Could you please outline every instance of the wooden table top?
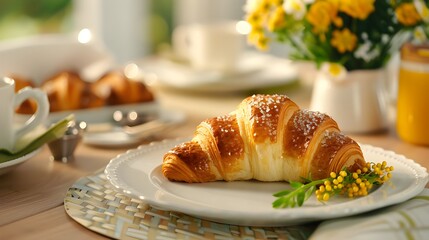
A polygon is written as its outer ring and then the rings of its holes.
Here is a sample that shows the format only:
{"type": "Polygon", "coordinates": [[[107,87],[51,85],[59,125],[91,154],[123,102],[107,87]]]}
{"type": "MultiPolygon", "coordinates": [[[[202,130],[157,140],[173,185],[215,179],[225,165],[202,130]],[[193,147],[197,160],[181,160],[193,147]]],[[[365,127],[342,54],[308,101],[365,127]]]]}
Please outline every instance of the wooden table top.
{"type": "MultiPolygon", "coordinates": [[[[105,167],[109,160],[135,146],[120,148],[98,148],[86,145],[81,143],[76,150],[74,160],[67,163],[50,160],[50,150],[46,146],[34,157],[19,166],[11,172],[0,177],[0,235],[2,239],[104,239],[106,238],[83,227],[68,216],[64,209],[63,201],[68,188],[81,177],[89,175],[105,167]]],[[[183,111],[187,117],[186,121],[179,127],[159,135],[158,139],[185,137],[191,136],[197,124],[206,118],[227,113],[235,109],[239,103],[247,94],[227,95],[199,94],[155,88],[154,91],[158,100],[163,108],[183,111]]],[[[388,131],[369,135],[350,135],[360,143],[370,144],[402,154],[414,160],[423,166],[429,169],[429,147],[413,145],[402,141],[396,136],[392,123],[388,131]]],[[[310,97],[310,91],[304,87],[300,89],[294,89],[284,92],[301,106],[305,106],[308,102],[310,97]]]]}

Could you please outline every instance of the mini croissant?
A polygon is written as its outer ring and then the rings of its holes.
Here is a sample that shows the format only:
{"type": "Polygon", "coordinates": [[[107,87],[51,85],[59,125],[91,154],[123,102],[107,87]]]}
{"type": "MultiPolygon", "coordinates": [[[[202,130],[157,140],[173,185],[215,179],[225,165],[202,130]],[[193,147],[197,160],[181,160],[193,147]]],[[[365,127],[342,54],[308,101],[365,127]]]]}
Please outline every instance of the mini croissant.
{"type": "Polygon", "coordinates": [[[355,169],[363,167],[365,163],[360,147],[355,141],[341,133],[336,122],[328,115],[317,112],[301,109],[291,100],[287,96],[279,95],[255,95],[244,99],[236,110],[227,115],[217,117],[206,120],[199,124],[191,141],[176,146],[164,155],[162,167],[162,171],[165,177],[172,181],[192,182],[206,182],[222,180],[230,181],[255,179],[261,181],[300,181],[304,178],[316,180],[328,177],[330,172],[338,172],[345,167],[355,169]]]}

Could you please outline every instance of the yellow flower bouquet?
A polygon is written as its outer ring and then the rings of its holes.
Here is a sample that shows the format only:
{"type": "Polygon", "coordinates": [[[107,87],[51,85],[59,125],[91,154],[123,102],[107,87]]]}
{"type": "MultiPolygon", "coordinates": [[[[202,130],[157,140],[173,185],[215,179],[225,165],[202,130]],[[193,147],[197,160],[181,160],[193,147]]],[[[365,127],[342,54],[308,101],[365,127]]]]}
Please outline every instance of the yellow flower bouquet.
{"type": "Polygon", "coordinates": [[[251,30],[248,36],[249,43],[262,50],[267,49],[271,40],[288,43],[292,48],[291,59],[304,60],[315,62],[319,66],[323,63],[330,63],[330,71],[340,70],[375,69],[382,68],[388,61],[392,54],[396,52],[404,41],[409,40],[410,36],[421,41],[427,40],[427,25],[429,18],[428,1],[418,0],[248,0],[245,6],[246,20],[251,26],[251,30]]]}

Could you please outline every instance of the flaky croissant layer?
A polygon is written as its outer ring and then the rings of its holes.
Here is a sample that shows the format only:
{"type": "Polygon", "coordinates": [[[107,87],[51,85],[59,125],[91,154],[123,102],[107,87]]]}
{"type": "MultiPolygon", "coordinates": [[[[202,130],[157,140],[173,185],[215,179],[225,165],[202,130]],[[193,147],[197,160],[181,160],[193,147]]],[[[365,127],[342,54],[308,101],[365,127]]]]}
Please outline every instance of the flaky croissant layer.
{"type": "Polygon", "coordinates": [[[164,155],[162,170],[165,177],[172,181],[193,182],[206,182],[222,180],[230,181],[255,179],[261,181],[300,181],[304,178],[310,178],[314,180],[327,177],[331,171],[338,172],[345,167],[355,168],[364,166],[365,162],[360,147],[355,141],[341,133],[336,122],[328,115],[299,108],[294,102],[284,95],[254,95],[243,100],[236,110],[226,115],[208,119],[199,124],[191,141],[176,146],[164,155]]]}

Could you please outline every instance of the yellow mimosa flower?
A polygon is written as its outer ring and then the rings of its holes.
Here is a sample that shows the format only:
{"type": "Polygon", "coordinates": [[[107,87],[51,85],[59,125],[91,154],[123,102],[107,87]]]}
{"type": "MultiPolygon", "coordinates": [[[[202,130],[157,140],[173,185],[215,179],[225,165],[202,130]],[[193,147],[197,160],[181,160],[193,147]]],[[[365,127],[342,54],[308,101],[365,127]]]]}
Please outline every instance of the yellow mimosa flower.
{"type": "Polygon", "coordinates": [[[244,5],[244,10],[246,13],[246,20],[252,25],[262,25],[265,20],[270,12],[270,8],[271,8],[269,1],[270,0],[247,0],[245,7],[244,5]]]}
{"type": "Polygon", "coordinates": [[[402,3],[396,8],[395,13],[395,14],[397,18],[400,23],[406,26],[412,26],[416,24],[420,21],[421,21],[421,18],[415,7],[416,6],[412,3],[402,3]]]}
{"type": "Polygon", "coordinates": [[[251,26],[262,26],[263,24],[263,19],[262,15],[256,12],[252,12],[247,15],[246,20],[251,26]]]}
{"type": "Polygon", "coordinates": [[[263,35],[259,37],[257,42],[256,46],[259,50],[266,51],[268,48],[269,38],[267,38],[267,37],[263,35]]]}
{"type": "Polygon", "coordinates": [[[333,31],[333,35],[331,41],[331,45],[337,49],[340,53],[344,53],[347,51],[353,51],[355,48],[357,43],[357,39],[356,35],[352,33],[349,29],[345,29],[341,30],[337,30],[333,31]]]}
{"type": "Polygon", "coordinates": [[[367,18],[369,14],[373,12],[375,10],[374,5],[375,0],[340,0],[339,9],[340,11],[345,13],[354,18],[359,18],[357,19],[363,20],[367,18]]]}
{"type": "Polygon", "coordinates": [[[250,44],[251,43],[256,43],[257,39],[262,35],[264,35],[264,32],[262,28],[252,27],[250,32],[248,34],[247,38],[250,44]]]}
{"type": "Polygon", "coordinates": [[[269,40],[268,37],[265,36],[263,29],[258,29],[260,28],[253,29],[252,27],[252,29],[248,35],[247,38],[248,43],[253,45],[257,47],[258,49],[263,50],[267,50],[268,48],[268,44],[269,40]]]}
{"type": "Polygon", "coordinates": [[[268,13],[270,11],[271,7],[271,5],[270,0],[259,0],[258,5],[256,7],[256,11],[262,12],[264,13],[268,13]]]}
{"type": "Polygon", "coordinates": [[[275,10],[271,15],[269,18],[267,28],[269,29],[267,30],[273,31],[285,25],[285,12],[281,6],[280,6],[275,9],[275,10]]]}

